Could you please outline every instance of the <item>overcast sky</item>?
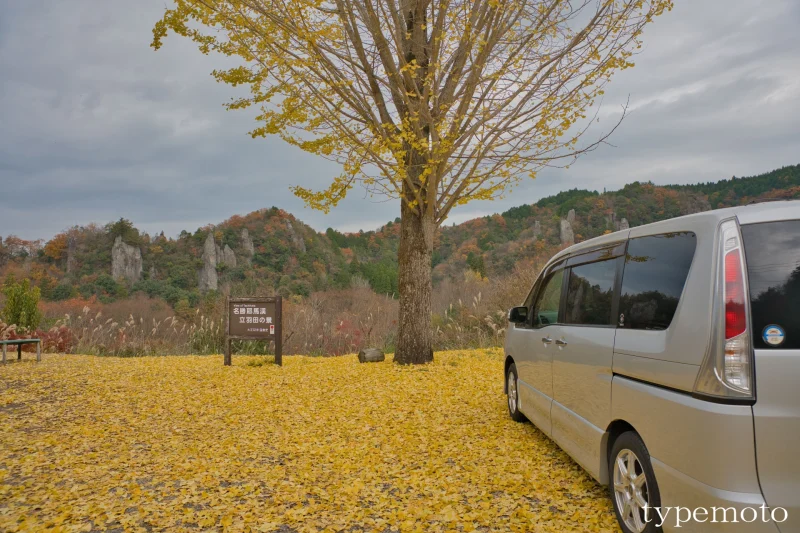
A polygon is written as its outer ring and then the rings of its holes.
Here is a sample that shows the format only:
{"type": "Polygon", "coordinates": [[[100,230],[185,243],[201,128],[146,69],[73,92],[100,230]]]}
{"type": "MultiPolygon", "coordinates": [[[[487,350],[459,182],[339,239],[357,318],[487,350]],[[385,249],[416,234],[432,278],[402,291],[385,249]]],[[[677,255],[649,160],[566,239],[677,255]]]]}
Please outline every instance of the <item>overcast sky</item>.
{"type": "MultiPolygon", "coordinates": [[[[75,0],[68,2],[37,0],[0,0],[0,237],[15,234],[26,239],[46,238],[72,225],[129,218],[141,229],[172,235],[264,207],[279,206],[320,231],[330,226],[345,231],[375,228],[399,215],[398,203],[370,200],[358,189],[328,215],[308,209],[287,190],[292,183],[321,188],[338,171],[335,165],[286,145],[277,138],[252,140],[246,133],[255,125],[252,112],[224,112],[221,104],[236,95],[234,88],[215,83],[209,71],[223,65],[221,58],[202,56],[188,40],[171,35],[159,53],[150,48],[152,26],[164,11],[165,0],[75,0]]],[[[548,170],[515,189],[512,196],[500,201],[468,204],[453,212],[447,224],[501,211],[572,187],[614,190],[629,182],[650,180],[658,184],[696,182],[757,174],[800,161],[800,1],[776,0],[758,4],[748,0],[676,0],[676,6],[646,30],[644,51],[636,58],[637,66],[617,75],[609,86],[596,133],[601,133],[629,96],[631,112],[608,145],[586,156],[568,170],[548,170]]]]}

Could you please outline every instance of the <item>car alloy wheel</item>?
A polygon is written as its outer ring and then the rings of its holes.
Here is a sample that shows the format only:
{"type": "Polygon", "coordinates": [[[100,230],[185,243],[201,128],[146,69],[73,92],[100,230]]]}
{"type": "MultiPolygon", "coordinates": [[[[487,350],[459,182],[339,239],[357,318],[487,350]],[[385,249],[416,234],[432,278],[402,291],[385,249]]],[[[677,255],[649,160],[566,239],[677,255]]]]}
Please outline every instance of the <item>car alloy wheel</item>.
{"type": "Polygon", "coordinates": [[[615,458],[613,470],[613,480],[614,494],[621,518],[625,525],[634,533],[642,533],[647,525],[645,510],[650,504],[647,481],[641,461],[631,449],[622,449],[615,458]]]}
{"type": "Polygon", "coordinates": [[[518,400],[517,381],[513,372],[508,372],[507,382],[508,400],[509,411],[514,414],[517,410],[518,400]]]}

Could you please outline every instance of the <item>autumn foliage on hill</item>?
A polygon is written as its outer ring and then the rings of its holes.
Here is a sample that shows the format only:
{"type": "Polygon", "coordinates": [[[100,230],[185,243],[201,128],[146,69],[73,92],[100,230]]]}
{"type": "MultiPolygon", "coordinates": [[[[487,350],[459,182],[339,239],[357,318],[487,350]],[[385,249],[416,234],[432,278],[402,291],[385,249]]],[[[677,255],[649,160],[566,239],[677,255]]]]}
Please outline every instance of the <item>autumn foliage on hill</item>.
{"type": "MultiPolygon", "coordinates": [[[[178,238],[142,233],[124,219],[104,226],[73,227],[47,241],[27,241],[11,235],[0,240],[0,278],[13,273],[18,279],[27,278],[41,289],[43,300],[94,299],[107,303],[138,292],[166,300],[173,308],[182,301],[195,310],[204,299],[198,290],[198,277],[204,240],[211,231],[220,246],[229,245],[239,260],[237,268],[218,267],[221,283],[236,293],[252,293],[262,289],[286,295],[306,296],[317,291],[348,288],[364,280],[376,293],[396,296],[399,225],[392,221],[377,230],[345,234],[332,229],[320,234],[281,209],[271,208],[232,217],[218,225],[199,228],[194,233],[182,232],[178,238]],[[117,235],[130,244],[141,247],[143,259],[143,280],[129,287],[111,278],[111,247],[117,235]],[[247,229],[256,249],[249,262],[241,237],[243,229],[247,229]],[[73,244],[72,263],[68,265],[70,240],[73,244]]],[[[637,182],[613,192],[603,193],[575,189],[497,214],[441,228],[436,236],[433,260],[436,281],[459,278],[466,268],[490,277],[509,272],[517,262],[559,245],[559,221],[573,208],[577,214],[574,226],[577,241],[584,240],[614,229],[613,221],[625,218],[634,226],[713,208],[745,204],[757,199],[800,198],[800,165],[749,178],[734,178],[714,183],[663,187],[637,182]],[[541,224],[541,235],[533,234],[536,220],[541,224]]]]}
{"type": "MultiPolygon", "coordinates": [[[[71,228],[48,241],[28,241],[12,236],[0,240],[0,278],[27,279],[40,290],[43,321],[37,334],[50,337],[52,328],[68,327],[76,342],[67,343],[63,334],[47,346],[69,346],[93,353],[127,354],[170,353],[214,353],[222,349],[218,335],[207,335],[209,323],[217,325],[223,320],[222,303],[225,295],[244,296],[283,294],[289,307],[286,345],[293,353],[336,354],[354,351],[369,343],[391,349],[397,324],[397,254],[400,224],[391,221],[377,230],[345,234],[332,229],[318,233],[281,209],[273,208],[233,217],[216,226],[206,226],[173,238],[142,233],[124,219],[111,224],[71,228]],[[197,287],[203,244],[211,232],[218,246],[230,246],[239,261],[235,269],[219,264],[220,292],[201,293],[197,287]],[[111,278],[111,249],[116,236],[142,250],[143,276],[134,284],[111,278]],[[138,335],[98,334],[114,325],[118,329],[132,318],[138,323],[159,324],[152,342],[138,335]],[[92,317],[101,312],[103,324],[94,337],[74,328],[86,307],[92,317]],[[247,229],[254,249],[250,257],[242,238],[242,230],[247,229]],[[79,340],[102,337],[104,341],[95,347],[79,340]],[[177,327],[168,331],[160,326],[174,318],[177,327]],[[203,332],[203,340],[193,339],[186,331],[203,332]]],[[[577,215],[572,226],[578,242],[616,229],[614,223],[624,218],[633,226],[713,208],[744,204],[754,200],[800,198],[800,165],[749,178],[734,178],[714,183],[665,187],[636,182],[614,192],[571,190],[496,214],[441,228],[435,236],[433,318],[437,349],[497,345],[503,325],[502,314],[510,304],[520,302],[545,260],[563,246],[559,234],[559,222],[573,209],[577,215]]],[[[249,350],[268,351],[266,347],[248,346],[249,350]]]]}

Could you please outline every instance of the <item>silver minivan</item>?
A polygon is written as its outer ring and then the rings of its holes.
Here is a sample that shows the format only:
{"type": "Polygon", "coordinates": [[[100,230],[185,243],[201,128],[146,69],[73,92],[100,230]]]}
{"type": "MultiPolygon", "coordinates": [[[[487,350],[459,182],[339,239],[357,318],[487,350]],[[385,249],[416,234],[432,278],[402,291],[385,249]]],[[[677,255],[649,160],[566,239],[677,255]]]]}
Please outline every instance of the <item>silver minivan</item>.
{"type": "Polygon", "coordinates": [[[608,485],[618,521],[624,532],[800,532],[800,201],[782,201],[704,212],[613,233],[572,246],[555,255],[542,271],[522,306],[511,309],[505,347],[505,385],[510,415],[516,421],[530,420],[602,484],[608,485]]]}

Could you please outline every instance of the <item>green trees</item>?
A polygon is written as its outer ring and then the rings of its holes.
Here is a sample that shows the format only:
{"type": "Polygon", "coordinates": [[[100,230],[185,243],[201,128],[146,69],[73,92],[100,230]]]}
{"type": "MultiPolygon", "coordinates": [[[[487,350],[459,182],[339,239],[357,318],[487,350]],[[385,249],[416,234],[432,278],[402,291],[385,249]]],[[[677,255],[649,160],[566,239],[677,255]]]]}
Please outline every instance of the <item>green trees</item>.
{"type": "Polygon", "coordinates": [[[50,299],[56,301],[62,301],[67,299],[73,296],[73,290],[72,286],[67,283],[62,283],[55,287],[52,291],[50,295],[50,299]]]}
{"type": "Polygon", "coordinates": [[[599,196],[599,192],[594,191],[576,189],[559,192],[555,195],[544,198],[537,202],[536,206],[541,208],[546,207],[552,207],[556,208],[557,212],[560,216],[566,216],[570,209],[576,209],[581,200],[588,198],[590,199],[599,196]]]}
{"type": "Polygon", "coordinates": [[[370,286],[376,293],[396,296],[398,292],[398,272],[397,263],[389,257],[384,257],[377,261],[373,262],[360,262],[356,256],[349,265],[349,272],[350,276],[358,276],[367,280],[370,286]]]}
{"type": "Polygon", "coordinates": [[[479,274],[482,278],[486,278],[486,269],[483,257],[481,254],[476,254],[470,251],[467,257],[467,264],[470,269],[475,272],[479,274]]]}
{"type": "Polygon", "coordinates": [[[6,323],[28,331],[36,330],[42,318],[41,312],[37,309],[40,296],[40,288],[32,287],[29,280],[25,279],[17,283],[13,277],[8,277],[5,282],[2,291],[5,296],[5,304],[0,314],[0,318],[6,323]]]}
{"type": "Polygon", "coordinates": [[[745,178],[738,178],[734,176],[728,180],[690,185],[672,185],[667,187],[676,190],[682,190],[706,194],[713,209],[738,205],[747,202],[744,200],[754,200],[766,195],[775,198],[798,198],[800,194],[800,165],[793,165],[780,168],[757,176],[745,178]]]}
{"type": "Polygon", "coordinates": [[[121,217],[117,222],[109,223],[106,227],[112,241],[118,236],[121,236],[124,242],[133,245],[140,245],[140,232],[134,226],[132,222],[121,217]]]}

